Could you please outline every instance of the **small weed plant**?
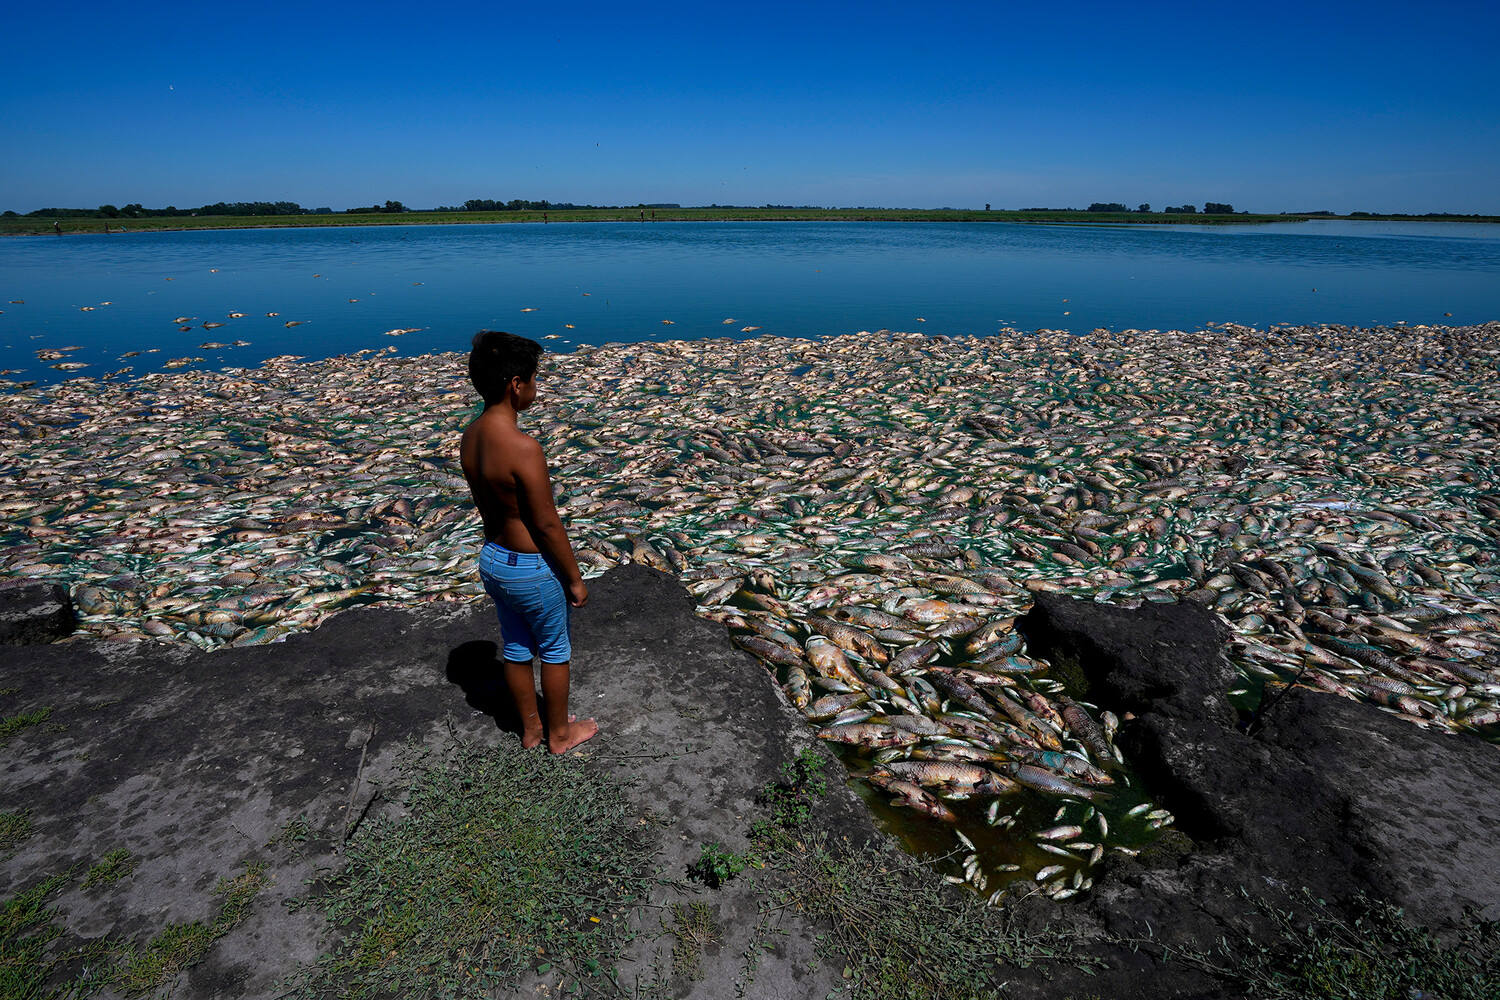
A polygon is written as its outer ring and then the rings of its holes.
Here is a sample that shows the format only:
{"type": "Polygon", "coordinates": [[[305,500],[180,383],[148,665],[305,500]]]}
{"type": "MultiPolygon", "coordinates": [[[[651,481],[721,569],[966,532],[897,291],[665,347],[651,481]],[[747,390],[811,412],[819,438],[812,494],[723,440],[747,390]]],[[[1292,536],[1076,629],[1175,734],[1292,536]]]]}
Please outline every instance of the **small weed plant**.
{"type": "Polygon", "coordinates": [[[689,876],[702,882],[710,888],[717,888],[744,870],[749,862],[745,856],[729,851],[716,841],[702,845],[699,860],[689,868],[689,876]]]}
{"type": "Polygon", "coordinates": [[[283,847],[295,853],[300,851],[306,844],[312,835],[311,826],[305,814],[299,814],[298,816],[288,820],[284,823],[278,833],[266,843],[265,848],[283,847]]]}
{"type": "Polygon", "coordinates": [[[827,793],[827,782],[823,772],[828,760],[814,749],[807,748],[782,766],[782,780],[764,785],[757,799],[768,813],[753,823],[750,831],[753,839],[767,848],[775,847],[787,833],[801,828],[811,820],[817,800],[827,793]]]}

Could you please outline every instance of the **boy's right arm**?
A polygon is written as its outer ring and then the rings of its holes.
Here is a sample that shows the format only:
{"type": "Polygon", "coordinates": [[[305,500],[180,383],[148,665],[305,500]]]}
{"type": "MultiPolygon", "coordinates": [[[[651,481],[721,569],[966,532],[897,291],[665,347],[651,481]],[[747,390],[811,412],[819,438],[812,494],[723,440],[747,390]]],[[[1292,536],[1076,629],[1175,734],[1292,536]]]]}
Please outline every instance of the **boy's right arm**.
{"type": "Polygon", "coordinates": [[[587,602],[588,592],[580,572],[564,527],[556,510],[547,466],[540,444],[527,436],[525,446],[518,450],[515,472],[517,500],[521,515],[538,547],[554,566],[561,571],[569,602],[573,607],[581,607],[587,602]]]}

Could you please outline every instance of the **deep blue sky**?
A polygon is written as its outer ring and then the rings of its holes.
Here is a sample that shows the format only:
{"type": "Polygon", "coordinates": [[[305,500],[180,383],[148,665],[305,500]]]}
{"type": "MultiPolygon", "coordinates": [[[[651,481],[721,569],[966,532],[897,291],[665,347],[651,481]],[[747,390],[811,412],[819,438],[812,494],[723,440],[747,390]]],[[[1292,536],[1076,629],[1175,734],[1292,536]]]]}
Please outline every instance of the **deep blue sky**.
{"type": "Polygon", "coordinates": [[[1249,210],[1500,212],[1500,4],[1489,2],[1040,3],[902,4],[611,4],[279,3],[59,3],[9,7],[0,72],[0,210],[127,203],[190,206],[221,200],[288,200],[335,209],[393,199],[421,208],[479,197],[609,202],[1007,207],[1224,201],[1249,210]]]}

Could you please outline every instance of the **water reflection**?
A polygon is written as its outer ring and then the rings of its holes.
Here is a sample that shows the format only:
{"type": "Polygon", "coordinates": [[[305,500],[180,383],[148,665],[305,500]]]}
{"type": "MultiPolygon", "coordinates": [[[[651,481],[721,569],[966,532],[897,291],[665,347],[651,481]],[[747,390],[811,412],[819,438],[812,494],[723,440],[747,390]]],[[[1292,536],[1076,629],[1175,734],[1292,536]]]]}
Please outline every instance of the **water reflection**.
{"type": "Polygon", "coordinates": [[[771,334],[809,337],[885,328],[957,335],[988,334],[1000,326],[1061,329],[1194,327],[1210,321],[1378,324],[1480,322],[1500,317],[1500,229],[1482,224],[1325,222],[1228,227],[1031,225],[996,223],[575,223],[242,230],[14,238],[0,241],[0,367],[25,370],[16,378],[51,380],[133,366],[138,375],[174,358],[203,357],[202,366],[252,365],[277,354],[316,356],[393,347],[402,355],[463,348],[475,329],[493,326],[540,339],[559,351],[578,343],[771,334]],[[37,349],[79,346],[68,358],[85,369],[60,371],[34,356],[37,349]],[[248,347],[204,348],[200,344],[251,341],[248,347]],[[120,361],[123,351],[156,352],[120,361]]]}

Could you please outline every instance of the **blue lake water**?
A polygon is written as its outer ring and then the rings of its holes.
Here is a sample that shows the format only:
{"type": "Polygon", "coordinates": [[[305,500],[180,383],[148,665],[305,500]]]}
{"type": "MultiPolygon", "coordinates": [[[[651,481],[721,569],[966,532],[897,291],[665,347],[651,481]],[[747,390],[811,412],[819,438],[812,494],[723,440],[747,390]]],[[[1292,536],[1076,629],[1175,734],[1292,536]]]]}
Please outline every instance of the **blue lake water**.
{"type": "Polygon", "coordinates": [[[466,348],[474,331],[492,327],[539,339],[558,351],[579,343],[773,334],[814,338],[884,328],[953,335],[984,335],[997,329],[1192,328],[1207,323],[1469,324],[1500,318],[1500,225],[1329,221],[1248,226],[1047,226],[999,223],[574,223],[239,230],[0,239],[0,368],[22,370],[9,378],[47,382],[133,366],[135,376],[157,369],[170,358],[201,357],[200,367],[249,366],[281,353],[314,357],[390,347],[405,355],[466,348]],[[79,346],[67,358],[88,368],[58,372],[36,351],[79,346]],[[237,340],[249,346],[209,349],[199,345],[237,340]],[[422,329],[393,339],[383,334],[398,327],[422,329]],[[120,362],[125,350],[157,351],[120,362]]]}

